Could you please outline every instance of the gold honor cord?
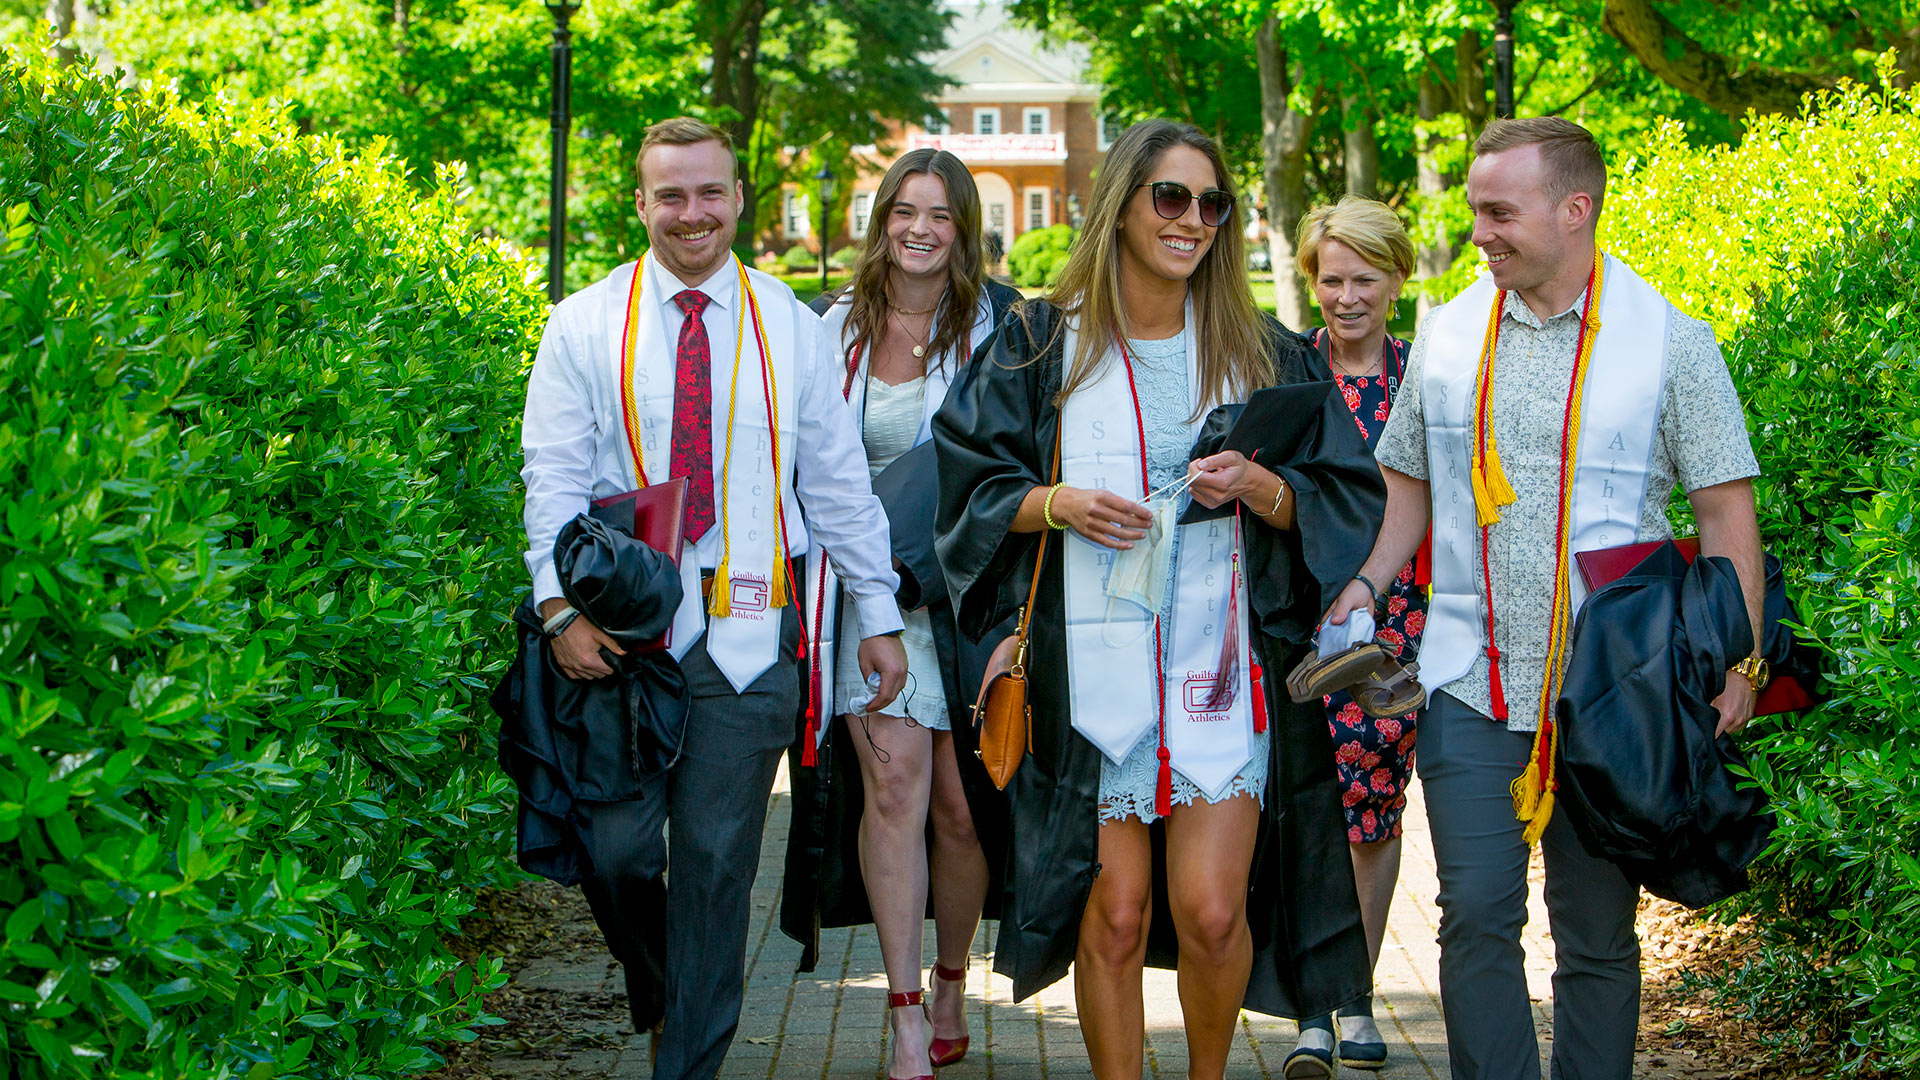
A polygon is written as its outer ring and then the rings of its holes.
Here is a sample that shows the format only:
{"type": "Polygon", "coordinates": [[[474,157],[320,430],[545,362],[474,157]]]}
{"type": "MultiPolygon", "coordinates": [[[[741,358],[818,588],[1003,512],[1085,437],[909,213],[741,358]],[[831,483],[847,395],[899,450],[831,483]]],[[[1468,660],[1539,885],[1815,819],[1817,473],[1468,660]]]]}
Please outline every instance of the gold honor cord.
{"type": "MultiPolygon", "coordinates": [[[[735,260],[743,303],[738,308],[735,349],[730,382],[727,432],[723,455],[720,515],[722,534],[722,556],[714,574],[715,584],[707,612],[716,618],[730,615],[730,566],[731,538],[727,496],[731,481],[730,469],[739,372],[748,309],[752,311],[770,432],[771,456],[775,478],[775,542],[785,556],[787,547],[783,499],[779,495],[780,457],[777,417],[777,390],[759,307],[744,266],[735,260]]],[[[637,350],[636,336],[645,259],[636,266],[627,304],[621,355],[621,390],[623,421],[639,487],[647,487],[636,397],[633,388],[633,372],[637,350]]],[[[788,596],[786,559],[776,557],[769,582],[769,607],[785,607],[788,596]]]]}
{"type": "MultiPolygon", "coordinates": [[[[1597,314],[1603,283],[1604,253],[1596,249],[1582,312],[1580,331],[1565,409],[1560,451],[1559,486],[1555,542],[1555,592],[1550,613],[1547,664],[1537,715],[1537,730],[1528,764],[1510,786],[1516,818],[1527,823],[1522,835],[1529,846],[1538,842],[1552,817],[1556,785],[1557,735],[1552,710],[1562,688],[1574,614],[1569,582],[1571,526],[1584,385],[1590,367],[1592,351],[1601,327],[1597,314]]],[[[1484,529],[1500,520],[1499,508],[1517,499],[1500,464],[1490,421],[1490,403],[1495,352],[1506,292],[1497,292],[1481,355],[1472,479],[1478,520],[1483,531],[1482,552],[1483,570],[1488,559],[1484,529]]],[[[1491,674],[1497,712],[1505,719],[1496,661],[1491,674]]],[[[1498,656],[1491,640],[1492,597],[1490,572],[1486,576],[1490,656],[1498,656]]]]}

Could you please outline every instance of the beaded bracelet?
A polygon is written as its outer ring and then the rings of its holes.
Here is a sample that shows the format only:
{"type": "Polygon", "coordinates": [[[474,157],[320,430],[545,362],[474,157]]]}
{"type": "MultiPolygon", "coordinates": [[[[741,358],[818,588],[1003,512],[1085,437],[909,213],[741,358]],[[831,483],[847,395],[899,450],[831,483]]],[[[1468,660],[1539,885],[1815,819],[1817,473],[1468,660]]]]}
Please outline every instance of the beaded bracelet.
{"type": "Polygon", "coordinates": [[[1049,529],[1062,530],[1067,527],[1064,523],[1056,522],[1051,513],[1051,506],[1055,496],[1061,488],[1065,486],[1063,481],[1055,484],[1050,488],[1043,504],[1043,518],[1046,525],[1049,529]]]}

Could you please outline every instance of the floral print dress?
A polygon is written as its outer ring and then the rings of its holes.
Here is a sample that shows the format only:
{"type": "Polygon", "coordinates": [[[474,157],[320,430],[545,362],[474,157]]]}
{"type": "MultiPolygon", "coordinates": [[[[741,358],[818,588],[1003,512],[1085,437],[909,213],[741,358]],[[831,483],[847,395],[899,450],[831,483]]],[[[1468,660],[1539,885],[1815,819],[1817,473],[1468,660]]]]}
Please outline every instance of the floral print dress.
{"type": "MultiPolygon", "coordinates": [[[[1373,843],[1401,835],[1407,785],[1413,770],[1417,710],[1396,718],[1368,718],[1345,690],[1326,697],[1350,843],[1373,843]]],[[[1335,380],[1370,450],[1375,446],[1386,423],[1407,353],[1407,343],[1389,337],[1381,375],[1351,377],[1335,373],[1335,380]]],[[[1407,564],[1390,584],[1384,617],[1377,609],[1377,643],[1398,649],[1401,661],[1414,661],[1426,619],[1426,586],[1414,584],[1413,564],[1407,564]]],[[[1324,331],[1316,331],[1311,340],[1323,356],[1327,347],[1324,331]]]]}

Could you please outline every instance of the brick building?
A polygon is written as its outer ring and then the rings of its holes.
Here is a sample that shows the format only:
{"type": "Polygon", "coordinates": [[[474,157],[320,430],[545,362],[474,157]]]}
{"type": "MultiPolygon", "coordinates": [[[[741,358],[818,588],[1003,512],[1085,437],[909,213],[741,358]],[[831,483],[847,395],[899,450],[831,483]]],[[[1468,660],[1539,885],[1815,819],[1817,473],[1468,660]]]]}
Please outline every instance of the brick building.
{"type": "MultiPolygon", "coordinates": [[[[981,194],[983,231],[1005,251],[1023,232],[1053,224],[1077,224],[1093,171],[1116,132],[1098,114],[1099,86],[1083,81],[1087,60],[1083,49],[1046,43],[1036,33],[1011,23],[1001,2],[957,4],[947,48],[929,61],[955,82],[939,103],[944,118],[929,129],[914,125],[893,130],[884,148],[865,148],[832,243],[835,251],[865,237],[877,185],[895,153],[925,147],[949,150],[969,166],[981,194]]],[[[818,211],[811,209],[812,185],[787,184],[782,193],[779,218],[763,236],[763,250],[782,251],[798,243],[817,251],[818,211]]]]}

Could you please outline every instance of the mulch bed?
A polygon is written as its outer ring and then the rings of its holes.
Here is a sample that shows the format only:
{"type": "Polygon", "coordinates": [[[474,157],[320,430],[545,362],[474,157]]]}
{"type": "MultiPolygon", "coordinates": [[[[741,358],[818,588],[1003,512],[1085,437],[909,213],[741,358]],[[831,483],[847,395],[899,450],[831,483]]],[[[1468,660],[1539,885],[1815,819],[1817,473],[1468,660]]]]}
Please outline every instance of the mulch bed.
{"type": "Polygon", "coordinates": [[[1706,1080],[1796,1080],[1826,1076],[1828,1063],[1780,1057],[1768,1038],[1770,1031],[1713,1004],[1704,976],[1737,970],[1759,947],[1750,919],[1724,925],[1700,917],[1677,904],[1643,895],[1637,920],[1642,946],[1643,986],[1639,1047],[1643,1063],[1656,1069],[1641,1076],[1706,1080]]]}
{"type": "Polygon", "coordinates": [[[465,961],[481,955],[501,958],[510,981],[485,997],[486,1012],[507,1022],[478,1029],[476,1041],[440,1047],[449,1064],[432,1075],[445,1080],[490,1080],[489,1062],[495,1055],[508,1054],[527,1060],[559,1060],[583,1050],[620,1048],[603,1033],[583,1029],[580,1017],[626,1016],[624,993],[568,992],[551,989],[529,990],[517,985],[517,977],[532,961],[605,958],[605,946],[580,890],[539,879],[513,889],[482,891],[475,912],[463,921],[463,935],[452,942],[453,951],[465,961]]]}

